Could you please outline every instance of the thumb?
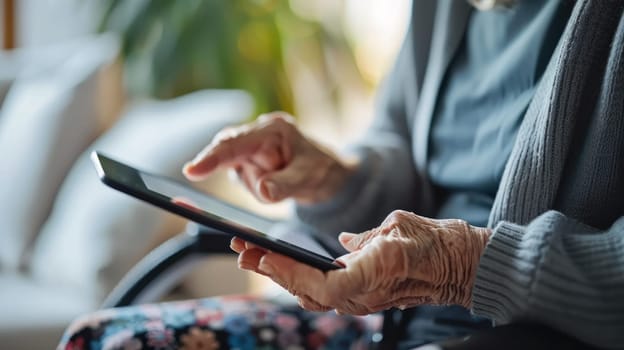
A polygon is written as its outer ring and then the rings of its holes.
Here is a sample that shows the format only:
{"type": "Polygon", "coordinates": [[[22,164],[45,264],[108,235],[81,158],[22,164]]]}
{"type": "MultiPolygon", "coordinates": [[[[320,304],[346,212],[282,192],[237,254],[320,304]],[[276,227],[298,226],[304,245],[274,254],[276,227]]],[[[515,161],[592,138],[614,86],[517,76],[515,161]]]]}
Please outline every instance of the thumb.
{"type": "Polygon", "coordinates": [[[347,251],[352,252],[356,250],[358,245],[354,244],[357,242],[356,238],[360,235],[354,233],[344,232],[342,232],[338,237],[339,241],[341,244],[347,251]]]}
{"type": "Polygon", "coordinates": [[[299,293],[307,294],[317,300],[326,298],[325,279],[325,273],[308,265],[298,262],[290,258],[274,252],[268,252],[262,256],[259,262],[258,270],[268,276],[291,293],[295,295],[299,293]]]}
{"type": "Polygon", "coordinates": [[[350,252],[356,251],[361,249],[371,240],[377,235],[375,229],[369,230],[359,234],[350,233],[346,232],[341,233],[338,238],[342,246],[350,252]]]}

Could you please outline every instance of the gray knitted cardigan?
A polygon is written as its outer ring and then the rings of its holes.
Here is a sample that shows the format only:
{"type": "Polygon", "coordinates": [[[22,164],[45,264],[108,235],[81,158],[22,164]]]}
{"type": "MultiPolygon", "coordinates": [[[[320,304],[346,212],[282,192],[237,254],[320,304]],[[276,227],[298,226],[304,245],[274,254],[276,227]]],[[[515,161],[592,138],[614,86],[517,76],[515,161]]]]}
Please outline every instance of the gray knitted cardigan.
{"type": "MultiPolygon", "coordinates": [[[[611,348],[624,347],[624,5],[624,1],[588,0],[576,2],[570,18],[521,125],[501,182],[490,217],[493,235],[482,257],[474,287],[472,310],[475,314],[490,317],[498,324],[527,320],[548,325],[591,344],[611,348]]],[[[358,231],[377,226],[392,209],[410,210],[425,215],[433,215],[435,204],[425,176],[428,135],[431,117],[440,81],[461,38],[471,9],[464,1],[442,0],[419,0],[414,3],[411,25],[394,69],[381,92],[378,111],[369,132],[353,150],[363,159],[362,166],[343,191],[333,201],[310,207],[297,207],[296,211],[300,219],[327,232],[358,231]]]]}

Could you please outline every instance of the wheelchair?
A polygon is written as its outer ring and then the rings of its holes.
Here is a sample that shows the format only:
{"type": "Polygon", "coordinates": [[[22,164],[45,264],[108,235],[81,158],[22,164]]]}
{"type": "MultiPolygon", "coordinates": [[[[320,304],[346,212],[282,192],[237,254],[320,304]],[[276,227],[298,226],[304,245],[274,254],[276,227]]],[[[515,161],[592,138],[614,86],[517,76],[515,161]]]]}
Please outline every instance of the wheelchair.
{"type": "MultiPolygon", "coordinates": [[[[197,262],[218,255],[231,255],[235,254],[229,247],[231,236],[217,230],[192,223],[189,223],[183,232],[163,243],[148,254],[129,271],[107,297],[103,303],[102,308],[116,308],[155,302],[175,287],[197,262]]],[[[480,331],[468,336],[423,346],[418,349],[437,350],[540,349],[591,349],[591,347],[569,336],[544,326],[527,322],[521,322],[480,331]]],[[[396,349],[398,340],[406,332],[404,312],[394,309],[383,311],[383,325],[379,333],[374,334],[370,342],[370,349],[396,349]]]]}

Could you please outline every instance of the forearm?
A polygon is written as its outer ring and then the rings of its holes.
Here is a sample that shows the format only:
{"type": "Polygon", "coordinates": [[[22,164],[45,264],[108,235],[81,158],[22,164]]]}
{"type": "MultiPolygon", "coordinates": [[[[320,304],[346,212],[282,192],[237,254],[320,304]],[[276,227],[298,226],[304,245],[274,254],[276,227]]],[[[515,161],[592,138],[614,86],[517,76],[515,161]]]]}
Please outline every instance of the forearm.
{"type": "Polygon", "coordinates": [[[496,228],[482,257],[473,291],[473,310],[476,314],[490,317],[500,324],[508,323],[520,319],[526,319],[548,325],[594,345],[614,348],[624,343],[624,218],[619,220],[606,230],[600,231],[579,223],[556,212],[547,212],[525,227],[502,222],[496,228]]]}
{"type": "Polygon", "coordinates": [[[297,205],[296,210],[298,218],[304,222],[324,232],[337,234],[343,231],[354,232],[360,232],[376,226],[393,210],[399,208],[409,210],[415,210],[415,206],[419,201],[421,187],[418,176],[415,172],[410,153],[400,146],[393,143],[389,135],[385,146],[367,147],[360,147],[355,151],[360,161],[356,170],[348,177],[343,186],[334,197],[325,202],[313,205],[297,205]]]}

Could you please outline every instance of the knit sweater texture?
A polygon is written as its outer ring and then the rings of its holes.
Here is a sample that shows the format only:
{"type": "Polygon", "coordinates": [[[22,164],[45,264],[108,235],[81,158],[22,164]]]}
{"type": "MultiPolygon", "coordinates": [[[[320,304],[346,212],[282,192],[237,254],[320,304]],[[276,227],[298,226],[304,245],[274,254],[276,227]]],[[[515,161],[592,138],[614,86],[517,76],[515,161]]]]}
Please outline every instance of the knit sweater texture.
{"type": "MultiPolygon", "coordinates": [[[[480,262],[474,287],[472,312],[489,317],[499,325],[521,320],[545,324],[592,345],[609,348],[623,347],[624,341],[624,1],[585,0],[576,2],[569,20],[520,126],[496,196],[489,222],[493,234],[480,262]]],[[[432,111],[440,81],[462,34],[470,8],[462,1],[443,0],[439,1],[421,0],[413,4],[412,22],[394,68],[381,91],[375,119],[369,131],[358,144],[349,150],[362,158],[361,166],[342,191],[331,201],[312,206],[298,206],[295,211],[301,220],[325,232],[362,231],[378,225],[394,209],[410,210],[422,215],[435,215],[436,202],[426,176],[428,135],[432,111]]]]}

